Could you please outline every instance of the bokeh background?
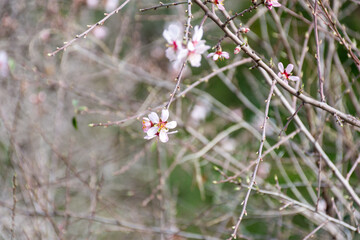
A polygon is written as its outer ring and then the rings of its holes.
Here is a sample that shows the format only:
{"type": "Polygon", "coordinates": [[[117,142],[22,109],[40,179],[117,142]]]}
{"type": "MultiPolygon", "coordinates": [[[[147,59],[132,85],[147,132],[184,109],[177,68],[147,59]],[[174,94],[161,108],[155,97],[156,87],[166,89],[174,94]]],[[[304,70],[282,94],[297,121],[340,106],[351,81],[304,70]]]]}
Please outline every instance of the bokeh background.
{"type": "MultiPolygon", "coordinates": [[[[264,77],[249,59],[241,53],[235,57],[232,53],[235,45],[226,39],[221,46],[232,55],[230,60],[215,62],[203,56],[201,68],[186,68],[180,90],[199,80],[203,82],[182,97],[177,97],[170,109],[170,119],[178,122],[178,133],[170,136],[168,144],[144,140],[140,119],[151,111],[159,112],[174,88],[177,72],[165,57],[166,41],[162,37],[163,30],[172,22],[186,23],[186,5],[142,12],[138,9],[157,5],[155,0],[133,1],[90,34],[51,58],[47,54],[87,29],[87,25],[95,23],[123,2],[114,0],[1,0],[0,6],[0,239],[228,239],[240,213],[247,188],[242,186],[250,180],[260,142],[265,104],[269,89],[264,77]],[[106,127],[89,127],[90,123],[125,120],[118,126],[106,127]],[[210,77],[211,72],[232,64],[238,65],[210,77]]],[[[284,132],[280,134],[290,115],[276,95],[271,102],[265,150],[269,149],[283,139],[290,137],[265,157],[258,172],[257,187],[272,192],[268,194],[253,190],[239,233],[244,239],[302,239],[326,220],[312,211],[290,203],[275,193],[282,195],[314,207],[317,202],[318,163],[319,157],[313,146],[292,122],[284,132]]],[[[263,6],[237,20],[252,30],[246,37],[250,45],[277,72],[277,62],[292,63],[298,66],[295,73],[302,77],[303,90],[318,100],[317,68],[315,59],[316,47],[312,27],[312,10],[308,1],[281,1],[284,7],[270,11],[263,6]]],[[[344,47],[340,45],[327,25],[319,19],[322,57],[328,104],[359,118],[360,112],[359,96],[360,92],[359,73],[344,47]]],[[[348,125],[340,126],[332,116],[305,104],[299,112],[300,118],[345,177],[359,156],[360,139],[358,130],[348,125]]],[[[359,217],[358,206],[354,206],[330,170],[324,164],[320,204],[322,212],[356,227],[359,217]]],[[[348,1],[324,1],[332,9],[354,47],[360,39],[360,6],[358,0],[348,1]]],[[[327,223],[315,235],[315,239],[360,239],[358,234],[339,224],[327,223]]],[[[224,34],[208,19],[204,26],[204,39],[213,47],[224,34]]],[[[252,1],[225,0],[225,7],[233,13],[249,7],[252,1]]],[[[350,184],[360,193],[360,172],[358,167],[350,177],[350,184]]],[[[192,26],[199,24],[204,13],[194,4],[192,26]]],[[[300,102],[283,92],[286,99],[294,106],[299,106],[300,102]]]]}

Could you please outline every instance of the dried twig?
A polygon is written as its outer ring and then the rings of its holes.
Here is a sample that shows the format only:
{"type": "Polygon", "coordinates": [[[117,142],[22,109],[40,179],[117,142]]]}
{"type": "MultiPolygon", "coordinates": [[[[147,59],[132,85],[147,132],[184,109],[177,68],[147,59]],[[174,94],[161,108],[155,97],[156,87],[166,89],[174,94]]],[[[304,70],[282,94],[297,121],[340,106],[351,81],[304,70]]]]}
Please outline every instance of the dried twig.
{"type": "Polygon", "coordinates": [[[264,117],[264,122],[262,126],[262,136],[258,152],[257,154],[259,155],[256,161],[256,163],[255,167],[249,187],[245,198],[243,202],[243,208],[239,218],[235,226],[232,236],[232,238],[236,238],[238,229],[242,220],[245,214],[246,215],[247,215],[246,211],[246,207],[248,202],[251,191],[255,183],[255,181],[257,173],[260,163],[263,159],[262,158],[262,152],[266,136],[266,124],[269,117],[268,116],[270,105],[271,98],[272,98],[276,81],[274,80],[271,86],[270,90],[269,95],[266,101],[266,105],[264,117]]]}

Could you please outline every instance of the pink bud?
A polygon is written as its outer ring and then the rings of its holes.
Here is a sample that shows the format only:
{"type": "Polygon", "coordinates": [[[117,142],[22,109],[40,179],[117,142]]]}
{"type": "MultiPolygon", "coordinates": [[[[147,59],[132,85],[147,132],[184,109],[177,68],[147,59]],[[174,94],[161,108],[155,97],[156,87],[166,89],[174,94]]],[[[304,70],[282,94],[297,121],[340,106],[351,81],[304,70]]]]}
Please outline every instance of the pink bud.
{"type": "Polygon", "coordinates": [[[250,29],[245,27],[241,27],[240,29],[240,33],[245,33],[245,34],[249,32],[250,30],[250,29]]]}
{"type": "Polygon", "coordinates": [[[234,54],[236,55],[237,54],[241,51],[241,47],[238,45],[234,50],[234,54]]]}

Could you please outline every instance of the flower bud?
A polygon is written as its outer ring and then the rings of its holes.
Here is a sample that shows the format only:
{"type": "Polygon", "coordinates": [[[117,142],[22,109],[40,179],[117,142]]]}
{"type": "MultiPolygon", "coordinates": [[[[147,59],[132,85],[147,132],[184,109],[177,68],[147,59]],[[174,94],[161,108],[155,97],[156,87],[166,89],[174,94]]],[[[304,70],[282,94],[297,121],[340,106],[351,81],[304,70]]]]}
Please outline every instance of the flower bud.
{"type": "Polygon", "coordinates": [[[237,54],[241,51],[241,48],[239,44],[234,50],[234,54],[236,55],[237,54]]]}
{"type": "Polygon", "coordinates": [[[249,32],[250,30],[250,29],[245,27],[241,27],[239,31],[241,33],[245,33],[245,34],[249,32]]]}

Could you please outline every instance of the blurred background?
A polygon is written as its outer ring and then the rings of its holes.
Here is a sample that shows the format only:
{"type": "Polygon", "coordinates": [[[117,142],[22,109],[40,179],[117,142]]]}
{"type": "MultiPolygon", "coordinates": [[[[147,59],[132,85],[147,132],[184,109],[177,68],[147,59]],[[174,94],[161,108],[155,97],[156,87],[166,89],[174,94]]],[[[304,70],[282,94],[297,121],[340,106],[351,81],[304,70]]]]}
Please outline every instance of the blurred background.
{"type": "MultiPolygon", "coordinates": [[[[122,10],[92,32],[51,58],[48,54],[87,29],[87,25],[94,24],[124,1],[115,0],[0,0],[0,239],[228,239],[239,216],[252,172],[260,142],[265,104],[269,89],[264,76],[244,54],[233,55],[235,45],[226,38],[221,47],[232,55],[229,60],[215,62],[203,56],[201,68],[186,67],[180,92],[199,80],[200,84],[175,100],[170,109],[170,120],[178,121],[177,134],[171,135],[168,144],[145,140],[140,120],[151,111],[159,112],[173,90],[178,70],[173,68],[165,56],[166,42],[161,33],[172,22],[187,23],[186,4],[142,12],[138,10],[159,4],[156,0],[130,1],[122,10]],[[123,120],[119,126],[89,128],[88,124],[123,120]],[[229,69],[218,69],[230,65],[229,69]]],[[[315,235],[315,239],[360,239],[356,231],[342,224],[333,223],[310,209],[295,203],[297,201],[313,208],[317,203],[322,213],[356,227],[359,219],[358,206],[354,205],[330,169],[323,165],[320,198],[317,197],[319,157],[312,144],[292,121],[282,133],[290,115],[277,95],[271,101],[265,146],[266,156],[260,166],[256,183],[259,189],[252,192],[247,208],[247,216],[240,225],[239,236],[245,239],[302,239],[323,223],[322,227],[315,235]]],[[[281,1],[282,7],[269,11],[264,5],[235,21],[252,30],[245,36],[250,46],[277,72],[277,62],[296,65],[294,73],[302,78],[301,84],[289,83],[294,87],[299,88],[319,100],[316,59],[316,48],[313,31],[311,1],[281,1]]],[[[359,73],[347,50],[340,43],[321,15],[319,20],[322,67],[326,81],[325,90],[328,103],[340,110],[356,117],[360,116],[360,92],[359,73]]],[[[360,142],[358,129],[345,124],[342,128],[332,116],[305,104],[299,111],[300,118],[344,176],[358,163],[360,142]]],[[[325,1],[342,34],[359,55],[356,46],[360,39],[360,4],[358,0],[346,1],[325,1]]],[[[212,48],[224,35],[210,19],[204,23],[204,38],[212,48]]],[[[225,8],[234,14],[251,6],[251,1],[224,0],[225,8]]],[[[350,185],[360,194],[359,168],[355,168],[349,178],[350,185]]],[[[204,13],[194,4],[192,26],[200,24],[204,13]]],[[[283,90],[284,98],[295,108],[301,104],[283,90]]],[[[215,12],[224,20],[220,12],[215,12]]]]}

